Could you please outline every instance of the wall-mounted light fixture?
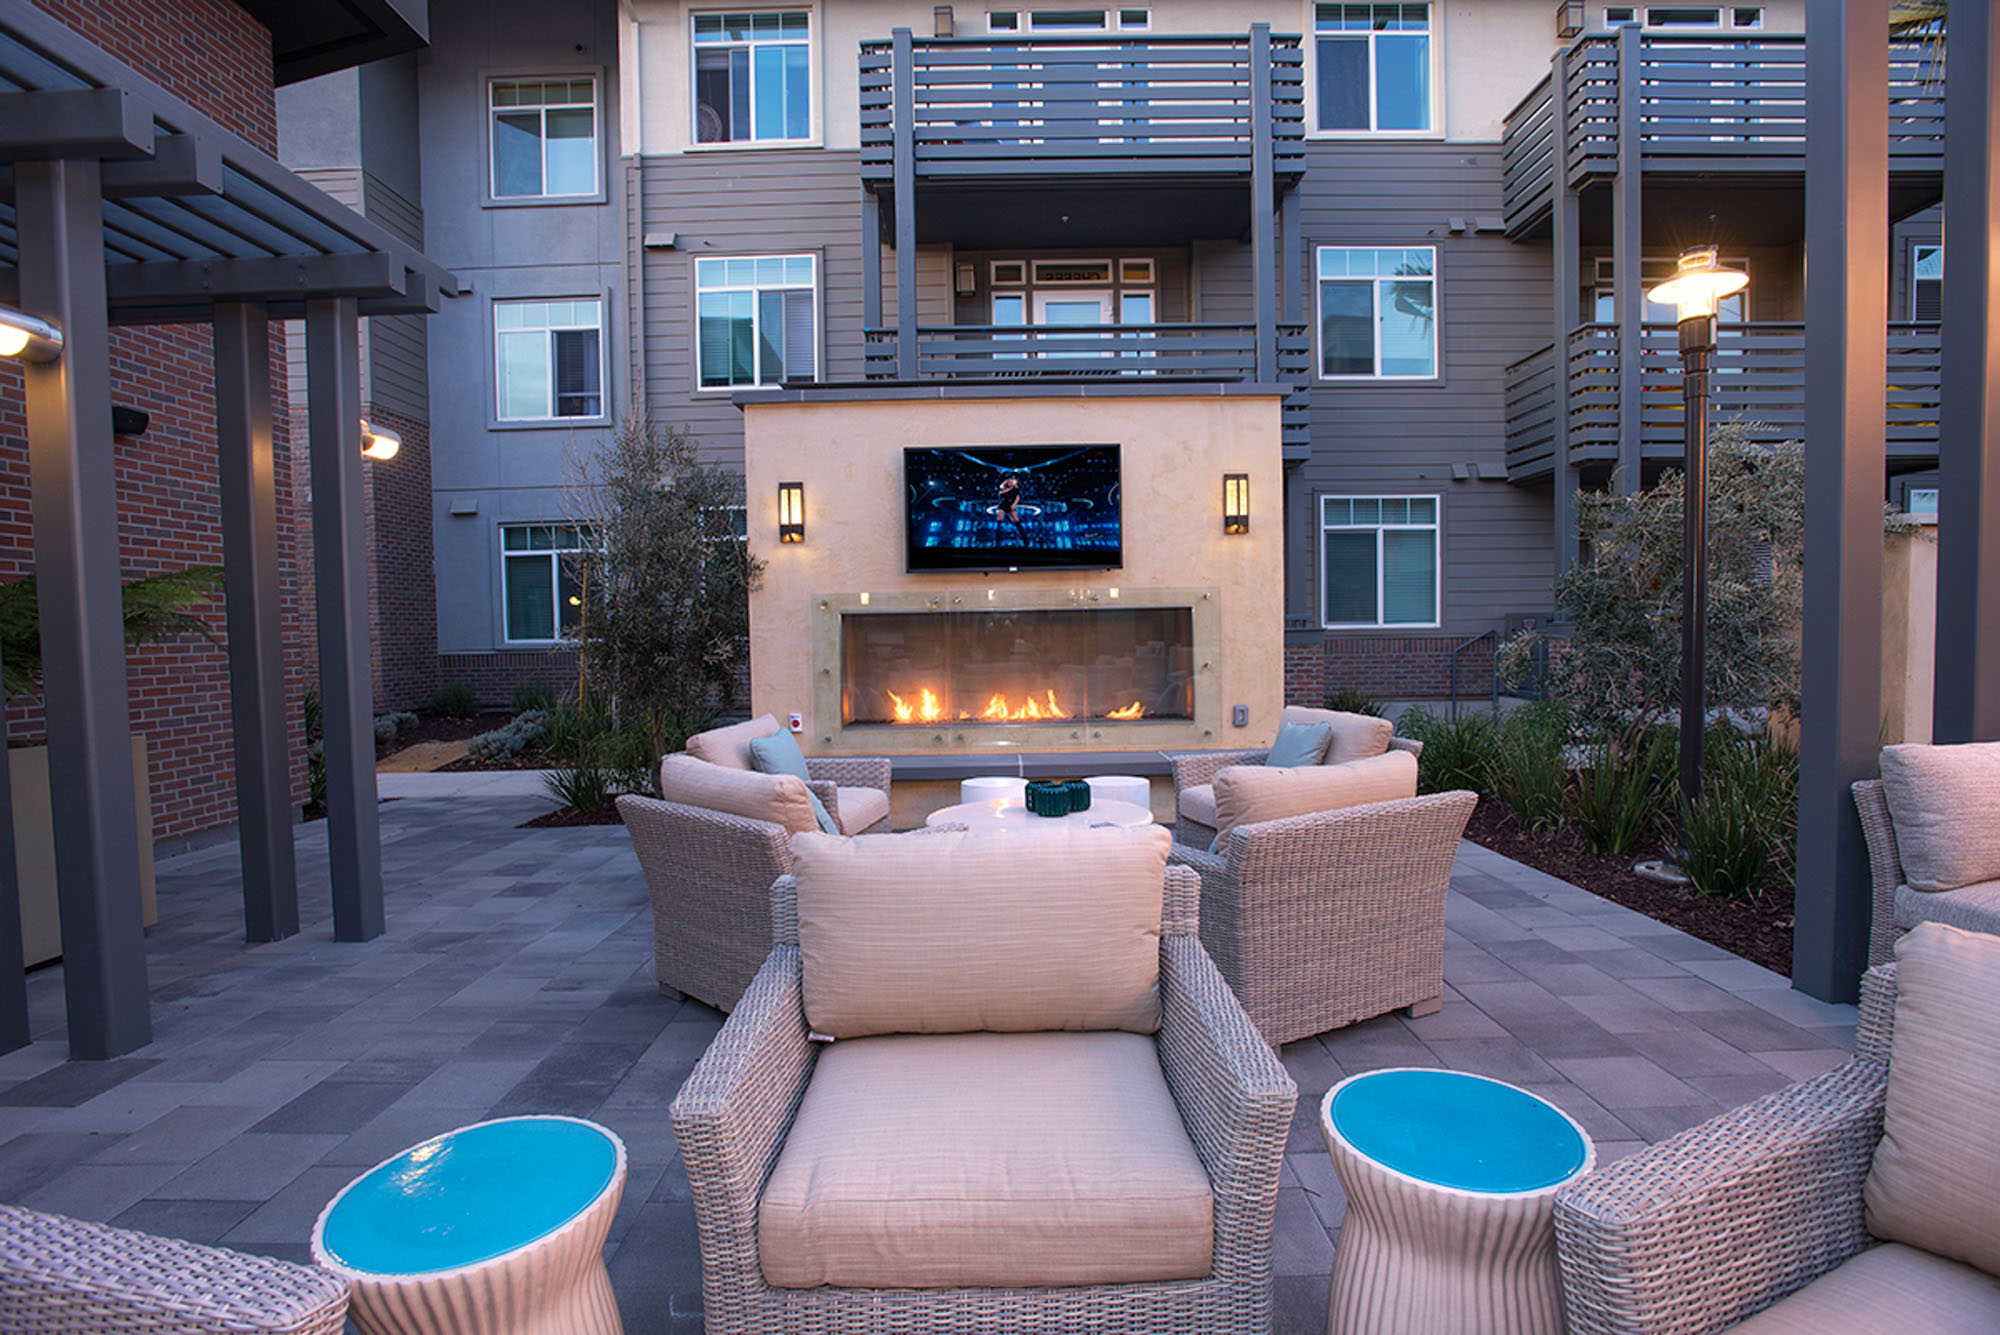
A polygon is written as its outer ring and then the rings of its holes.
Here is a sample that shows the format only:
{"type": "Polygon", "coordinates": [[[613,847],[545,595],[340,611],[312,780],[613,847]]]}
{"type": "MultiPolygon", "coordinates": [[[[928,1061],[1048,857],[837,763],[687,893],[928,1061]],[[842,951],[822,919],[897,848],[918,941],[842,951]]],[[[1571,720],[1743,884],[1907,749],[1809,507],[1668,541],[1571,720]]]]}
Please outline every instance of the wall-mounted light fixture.
{"type": "Polygon", "coordinates": [[[954,36],[954,22],[952,5],[935,5],[933,11],[933,25],[934,37],[938,39],[948,39],[954,36]]]}
{"type": "Polygon", "coordinates": [[[1248,533],[1250,527],[1249,476],[1243,473],[1226,473],[1223,478],[1223,530],[1226,535],[1240,535],[1248,533]]]}
{"type": "Polygon", "coordinates": [[[805,542],[805,490],[802,482],[793,481],[778,483],[778,498],[779,540],[781,544],[801,543],[805,542]]]}
{"type": "Polygon", "coordinates": [[[1584,0],[1558,0],[1555,12],[1555,21],[1558,40],[1567,40],[1581,34],[1585,26],[1584,0]]]}
{"type": "Polygon", "coordinates": [[[361,451],[364,457],[379,461],[384,461],[394,458],[400,449],[401,440],[399,434],[388,428],[374,425],[364,418],[360,423],[361,451]]]}
{"type": "Polygon", "coordinates": [[[64,340],[60,329],[51,323],[9,306],[0,305],[0,356],[16,358],[33,363],[49,363],[59,359],[64,340]]]}

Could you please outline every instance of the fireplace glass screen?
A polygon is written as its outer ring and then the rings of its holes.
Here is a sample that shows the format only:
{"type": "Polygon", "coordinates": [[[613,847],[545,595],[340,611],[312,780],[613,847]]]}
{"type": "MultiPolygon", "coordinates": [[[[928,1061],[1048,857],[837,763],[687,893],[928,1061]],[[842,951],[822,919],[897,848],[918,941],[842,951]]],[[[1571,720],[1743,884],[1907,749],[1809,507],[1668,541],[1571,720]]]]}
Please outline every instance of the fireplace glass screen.
{"type": "Polygon", "coordinates": [[[1190,720],[1193,712],[1192,609],[1183,607],[890,613],[846,613],[841,617],[844,725],[966,725],[1019,723],[1190,720]]]}

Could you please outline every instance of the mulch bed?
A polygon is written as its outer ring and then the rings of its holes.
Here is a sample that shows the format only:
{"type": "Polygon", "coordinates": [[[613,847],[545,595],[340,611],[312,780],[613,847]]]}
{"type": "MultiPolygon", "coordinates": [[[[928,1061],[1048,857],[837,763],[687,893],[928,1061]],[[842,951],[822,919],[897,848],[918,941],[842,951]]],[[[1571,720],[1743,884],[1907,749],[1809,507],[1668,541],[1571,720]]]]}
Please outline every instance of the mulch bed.
{"type": "Polygon", "coordinates": [[[562,828],[580,826],[622,825],[622,820],[615,805],[592,812],[582,812],[570,807],[564,807],[524,822],[516,828],[562,828]]]}
{"type": "Polygon", "coordinates": [[[406,748],[422,742],[465,740],[504,724],[505,716],[476,716],[465,718],[420,715],[417,723],[400,730],[394,742],[387,747],[377,744],[377,761],[406,748]]]}
{"type": "Polygon", "coordinates": [[[1481,797],[1465,836],[1487,848],[1597,894],[1785,976],[1791,974],[1793,890],[1789,879],[1774,873],[1758,900],[1742,902],[1703,898],[1690,889],[1654,881],[1631,870],[1637,860],[1658,856],[1657,848],[1640,855],[1607,855],[1592,853],[1570,832],[1543,833],[1526,830],[1506,805],[1491,797],[1481,797]]]}
{"type": "MultiPolygon", "coordinates": [[[[436,772],[487,772],[552,769],[561,767],[546,755],[543,745],[539,742],[530,743],[519,755],[486,757],[463,756],[439,766],[436,772]]],[[[479,733],[504,727],[508,720],[504,718],[479,729],[479,733]]]]}

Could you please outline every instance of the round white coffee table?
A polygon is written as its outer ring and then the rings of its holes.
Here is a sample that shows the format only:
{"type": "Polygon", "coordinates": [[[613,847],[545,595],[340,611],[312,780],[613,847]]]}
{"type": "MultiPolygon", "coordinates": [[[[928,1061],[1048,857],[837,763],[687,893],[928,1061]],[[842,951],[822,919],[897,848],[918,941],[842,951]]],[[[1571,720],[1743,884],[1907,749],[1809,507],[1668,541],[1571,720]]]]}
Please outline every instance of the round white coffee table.
{"type": "Polygon", "coordinates": [[[1150,824],[1152,819],[1150,809],[1132,803],[1115,801],[1093,802],[1090,809],[1057,817],[1036,816],[1022,805],[997,799],[990,801],[958,804],[932,812],[926,819],[926,826],[963,825],[971,830],[998,829],[1028,830],[1040,826],[1067,824],[1088,826],[1105,825],[1128,827],[1150,824]]]}
{"type": "Polygon", "coordinates": [[[960,802],[964,804],[985,802],[997,799],[1009,801],[1017,805],[1025,805],[1025,791],[1028,780],[1018,776],[975,776],[961,780],[960,802]]]}
{"type": "Polygon", "coordinates": [[[1151,806],[1151,788],[1149,780],[1143,776],[1123,775],[1101,775],[1086,777],[1085,782],[1091,789],[1093,804],[1104,801],[1119,801],[1147,807],[1151,806]]]}

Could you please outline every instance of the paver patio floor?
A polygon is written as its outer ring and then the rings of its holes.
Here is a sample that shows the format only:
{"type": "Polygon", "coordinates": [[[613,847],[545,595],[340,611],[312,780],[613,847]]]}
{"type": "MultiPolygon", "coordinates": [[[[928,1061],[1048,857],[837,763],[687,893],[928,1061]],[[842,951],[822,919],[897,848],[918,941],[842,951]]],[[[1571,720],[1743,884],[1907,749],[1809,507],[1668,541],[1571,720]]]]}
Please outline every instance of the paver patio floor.
{"type": "MultiPolygon", "coordinates": [[[[333,943],[328,919],[323,825],[301,827],[297,844],[304,931],[283,943],[245,947],[234,843],[162,860],[158,869],[161,924],[147,936],[156,1041],[135,1055],[104,1063],[66,1062],[59,967],[30,976],[35,1043],[0,1059],[0,1200],[300,1260],[317,1211],[357,1172],[430,1135],[476,1120],[519,1112],[561,1112],[598,1119],[625,1139],[632,1163],[624,1203],[609,1240],[610,1269],[629,1335],[700,1330],[700,1267],[692,1207],[667,1117],[668,1102],[723,1020],[706,1006],[662,997],[651,978],[649,905],[623,828],[515,829],[549,804],[531,795],[394,801],[381,807],[389,932],[370,944],[333,943]]],[[[1316,1126],[1318,1099],[1343,1075],[1389,1065],[1445,1066],[1505,1078],[1552,1099],[1582,1122],[1607,1160],[1844,1059],[1852,1044],[1854,1008],[1819,1004],[1732,955],[1468,843],[1460,847],[1449,905],[1444,1009],[1419,1021],[1387,1016],[1284,1049],[1301,1092],[1277,1212],[1277,1330],[1322,1330],[1333,1243],[1346,1207],[1316,1126]]]]}

